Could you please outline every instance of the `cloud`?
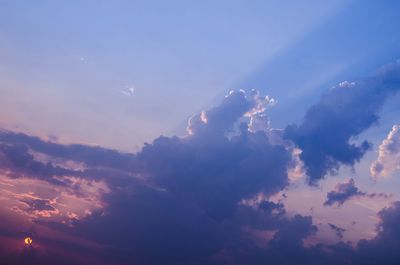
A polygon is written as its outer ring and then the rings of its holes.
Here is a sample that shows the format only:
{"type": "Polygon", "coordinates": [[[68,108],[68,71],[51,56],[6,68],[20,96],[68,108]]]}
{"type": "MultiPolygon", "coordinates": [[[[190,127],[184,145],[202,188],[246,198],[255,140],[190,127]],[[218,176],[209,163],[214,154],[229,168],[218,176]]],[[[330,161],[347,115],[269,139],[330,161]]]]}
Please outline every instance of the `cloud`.
{"type": "Polygon", "coordinates": [[[35,211],[54,211],[56,210],[51,204],[50,200],[42,199],[27,199],[23,200],[20,200],[25,203],[29,206],[29,208],[30,210],[35,211]]]}
{"type": "Polygon", "coordinates": [[[289,223],[282,227],[276,234],[274,238],[271,242],[271,245],[275,247],[281,247],[282,249],[299,248],[303,247],[303,240],[309,236],[314,235],[318,230],[316,226],[312,224],[312,217],[308,216],[295,215],[289,222],[289,223]]]}
{"type": "Polygon", "coordinates": [[[285,130],[285,137],[293,141],[302,151],[300,157],[304,163],[310,184],[314,184],[324,177],[327,173],[336,173],[341,165],[345,165],[352,166],[362,158],[366,151],[371,148],[371,144],[366,141],[356,144],[352,142],[354,138],[377,122],[379,118],[378,114],[387,98],[400,90],[400,62],[396,62],[383,67],[378,74],[370,78],[353,82],[342,82],[338,86],[333,88],[322,96],[318,103],[309,108],[301,124],[287,126],[285,130]]]}
{"type": "Polygon", "coordinates": [[[365,192],[361,192],[355,185],[354,179],[350,179],[349,181],[341,183],[339,183],[335,186],[334,190],[329,192],[327,195],[327,199],[324,203],[324,205],[331,206],[335,204],[336,203],[340,206],[348,200],[354,197],[359,196],[363,196],[367,194],[365,192]]]}
{"type": "Polygon", "coordinates": [[[350,179],[346,182],[339,183],[335,186],[333,191],[328,192],[326,202],[325,200],[324,205],[329,206],[336,204],[340,206],[350,199],[357,197],[366,197],[373,198],[378,197],[389,198],[392,196],[387,194],[381,193],[367,193],[359,190],[355,185],[354,179],[350,179]]]}
{"type": "MultiPolygon", "coordinates": [[[[0,139],[2,146],[2,168],[6,171],[12,171],[17,179],[22,176],[47,181],[50,185],[65,186],[77,197],[82,190],[73,190],[80,179],[105,181],[110,191],[102,194],[102,200],[107,207],[99,209],[86,217],[63,225],[59,223],[48,223],[51,228],[63,233],[89,239],[108,247],[109,255],[125,261],[134,261],[143,264],[176,264],[209,259],[219,251],[232,242],[239,243],[248,233],[241,230],[247,227],[262,231],[272,231],[291,224],[301,222],[301,215],[292,220],[284,216],[284,210],[281,204],[265,201],[255,208],[241,204],[242,200],[263,193],[266,198],[286,187],[289,183],[287,173],[292,161],[291,152],[283,145],[271,144],[266,130],[249,131],[249,122],[258,115],[265,115],[266,107],[272,100],[267,97],[262,97],[256,92],[233,91],[217,106],[201,113],[191,119],[188,128],[190,135],[182,138],[161,136],[135,154],[125,154],[103,148],[80,145],[64,145],[44,141],[39,138],[1,130],[0,139]],[[69,167],[67,161],[83,163],[79,168],[69,167]]],[[[49,206],[44,200],[24,201],[29,207],[42,208],[49,206]]],[[[290,234],[282,232],[277,234],[276,242],[281,242],[290,234]]],[[[297,237],[303,237],[303,231],[297,237]]]]}
{"type": "MultiPolygon", "coordinates": [[[[202,264],[217,265],[248,264],[255,265],[268,263],[289,265],[296,264],[352,264],[361,265],[368,247],[383,244],[380,238],[387,238],[394,228],[397,216],[392,208],[383,210],[379,215],[382,221],[376,238],[360,242],[360,251],[345,243],[331,245],[320,243],[310,247],[305,244],[310,236],[315,236],[318,230],[311,217],[287,212],[282,202],[274,202],[272,197],[290,185],[288,172],[301,163],[295,159],[301,153],[289,142],[283,139],[281,131],[271,129],[267,122],[260,126],[252,126],[255,117],[266,117],[267,106],[271,105],[271,99],[263,96],[256,92],[233,91],[217,106],[196,115],[190,120],[188,127],[189,135],[182,137],[168,137],[162,136],[147,144],[137,154],[128,154],[99,147],[80,145],[65,145],[44,141],[39,138],[7,131],[0,131],[0,168],[5,176],[3,182],[6,187],[27,207],[27,211],[51,211],[50,206],[71,217],[68,221],[54,219],[46,220],[30,215],[33,219],[25,226],[32,227],[37,247],[29,259],[31,264],[138,264],[195,265],[202,264]],[[43,186],[32,186],[36,196],[17,196],[15,184],[29,181],[33,183],[45,183],[61,196],[39,196],[36,192],[43,190],[43,186]],[[77,218],[61,207],[76,206],[84,203],[102,204],[77,218]],[[67,204],[72,196],[77,203],[67,204]]],[[[341,204],[355,196],[380,196],[359,191],[352,179],[347,182],[338,184],[332,192],[328,193],[328,204],[341,204]]],[[[0,235],[10,240],[17,240],[20,235],[12,231],[19,225],[3,220],[0,235]]],[[[0,252],[0,257],[11,265],[22,263],[27,254],[18,249],[10,255],[0,252]]],[[[342,228],[328,224],[339,237],[344,233],[342,228]]],[[[342,88],[351,89],[354,85],[344,84],[342,88]]],[[[0,240],[0,248],[10,244],[0,240]]],[[[386,254],[384,247],[377,257],[386,254]]],[[[16,214],[12,210],[5,215],[16,214]]]]}
{"type": "Polygon", "coordinates": [[[36,178],[44,180],[54,184],[62,185],[64,183],[53,177],[57,175],[59,176],[74,175],[78,173],[75,171],[60,167],[52,165],[51,163],[43,163],[34,159],[33,155],[29,151],[28,146],[21,144],[8,144],[0,143],[0,158],[1,162],[0,166],[0,170],[6,170],[11,176],[15,177],[19,177],[27,175],[36,178]]]}
{"type": "Polygon", "coordinates": [[[338,238],[342,239],[343,238],[343,234],[346,230],[346,229],[339,227],[331,223],[328,223],[328,226],[334,231],[338,238]]]}
{"type": "Polygon", "coordinates": [[[146,144],[141,152],[137,154],[138,159],[144,166],[144,171],[152,181],[171,192],[176,194],[183,198],[190,198],[200,205],[211,216],[217,219],[221,219],[233,213],[239,201],[260,192],[270,195],[283,189],[288,183],[287,171],[291,161],[291,155],[284,146],[272,145],[264,132],[258,131],[254,133],[248,130],[248,123],[242,123],[238,125],[238,132],[234,132],[236,123],[248,113],[259,107],[259,95],[247,95],[242,91],[230,93],[220,105],[192,118],[189,123],[188,130],[191,134],[185,138],[171,137],[173,138],[160,137],[151,144],[146,144]]]}
{"type": "Polygon", "coordinates": [[[0,129],[0,142],[1,142],[7,145],[11,145],[15,146],[20,145],[20,148],[31,149],[35,151],[43,153],[55,158],[80,162],[82,162],[89,166],[95,167],[96,166],[126,170],[132,167],[134,156],[133,154],[123,153],[115,150],[103,148],[98,146],[92,146],[77,144],[66,145],[45,141],[39,138],[40,137],[31,136],[21,133],[17,133],[0,129]]]}
{"type": "Polygon", "coordinates": [[[4,130],[0,130],[0,173],[13,178],[34,178],[48,182],[51,184],[68,187],[74,184],[73,180],[83,178],[87,180],[106,182],[109,187],[122,187],[128,183],[144,180],[138,173],[141,166],[135,155],[97,146],[90,146],[78,144],[65,145],[42,140],[41,138],[4,130]]]}
{"type": "MultiPolygon", "coordinates": [[[[242,205],[238,207],[233,216],[223,221],[217,221],[191,202],[183,200],[173,194],[150,189],[146,190],[143,187],[130,196],[126,194],[114,194],[111,204],[106,214],[95,214],[83,220],[78,221],[73,227],[65,226],[61,228],[66,233],[93,240],[109,247],[104,250],[108,257],[116,257],[111,263],[115,264],[119,259],[127,263],[135,262],[142,264],[232,264],[226,260],[232,259],[239,263],[241,259],[249,258],[242,253],[248,251],[250,256],[256,254],[253,249],[246,249],[257,244],[257,239],[253,237],[249,230],[260,233],[276,231],[271,239],[266,239],[265,244],[261,249],[266,257],[259,261],[272,260],[278,264],[286,255],[304,250],[303,240],[316,233],[317,229],[312,223],[312,217],[297,215],[291,218],[282,214],[282,206],[269,202],[264,202],[262,207],[254,208],[242,205]]],[[[242,264],[252,264],[246,262],[242,264]]]]}
{"type": "Polygon", "coordinates": [[[377,160],[373,162],[370,168],[371,175],[376,178],[381,178],[386,177],[392,174],[396,170],[400,169],[400,125],[394,125],[389,133],[386,138],[379,147],[378,156],[377,160]]]}
{"type": "Polygon", "coordinates": [[[400,241],[400,202],[398,201],[393,203],[390,207],[385,208],[378,213],[378,217],[380,218],[380,222],[377,228],[377,236],[371,240],[363,240],[358,243],[358,251],[355,260],[356,264],[369,264],[373,265],[386,264],[397,264],[400,259],[400,255],[398,248],[400,241]]]}
{"type": "MultiPolygon", "coordinates": [[[[382,210],[377,214],[380,221],[376,231],[377,233],[376,237],[370,240],[364,239],[358,242],[355,248],[347,243],[342,242],[335,244],[324,244],[320,243],[314,246],[306,247],[298,244],[298,240],[299,230],[305,233],[299,238],[315,234],[316,228],[307,217],[300,217],[292,219],[292,224],[286,228],[282,228],[282,231],[286,230],[288,235],[285,240],[289,240],[281,245],[271,240],[269,248],[264,248],[253,246],[249,244],[241,246],[240,251],[236,249],[234,259],[222,264],[244,264],[261,265],[267,262],[271,264],[283,264],[287,265],[298,264],[316,265],[320,264],[333,265],[346,265],[350,264],[357,265],[375,265],[388,264],[393,265],[397,264],[400,259],[398,248],[400,241],[400,202],[394,202],[391,206],[382,210]],[[295,227],[294,231],[290,231],[290,227],[295,227]],[[294,243],[288,242],[293,241],[294,243]]],[[[338,232],[339,237],[345,230],[335,225],[329,224],[334,231],[338,232]]],[[[276,241],[280,236],[275,236],[276,241]]]]}

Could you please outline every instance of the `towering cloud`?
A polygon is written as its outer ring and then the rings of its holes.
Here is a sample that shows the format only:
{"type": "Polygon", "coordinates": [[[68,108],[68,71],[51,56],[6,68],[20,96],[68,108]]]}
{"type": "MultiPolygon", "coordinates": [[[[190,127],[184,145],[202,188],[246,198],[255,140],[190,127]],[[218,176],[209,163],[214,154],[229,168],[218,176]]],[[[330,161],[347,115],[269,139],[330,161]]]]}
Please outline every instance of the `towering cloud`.
{"type": "Polygon", "coordinates": [[[326,93],[321,97],[320,101],[309,109],[306,114],[303,121],[300,125],[289,125],[285,130],[285,137],[293,141],[302,151],[300,158],[303,160],[310,184],[314,184],[328,173],[335,173],[342,164],[352,166],[362,158],[366,151],[371,148],[371,144],[367,141],[357,144],[352,142],[353,138],[357,136],[379,120],[378,113],[382,107],[387,98],[400,90],[400,61],[386,66],[381,69],[378,74],[370,78],[353,82],[343,82],[326,93]]]}
{"type": "Polygon", "coordinates": [[[175,137],[171,138],[163,137],[158,138],[151,144],[147,144],[138,155],[138,159],[145,167],[144,172],[149,175],[150,179],[162,187],[182,198],[194,200],[198,204],[209,214],[215,218],[220,219],[232,214],[239,201],[260,192],[270,195],[284,188],[288,183],[287,170],[291,161],[291,154],[282,146],[271,145],[267,136],[263,131],[249,132],[247,123],[236,123],[240,119],[260,108],[260,98],[258,94],[246,95],[243,91],[230,93],[224,100],[221,105],[192,118],[188,129],[191,135],[183,139],[175,137]]]}
{"type": "Polygon", "coordinates": [[[400,125],[393,125],[392,129],[385,140],[383,140],[382,144],[379,146],[378,157],[376,161],[374,161],[370,168],[371,174],[373,177],[378,178],[386,177],[393,173],[395,170],[400,169],[400,125]]]}

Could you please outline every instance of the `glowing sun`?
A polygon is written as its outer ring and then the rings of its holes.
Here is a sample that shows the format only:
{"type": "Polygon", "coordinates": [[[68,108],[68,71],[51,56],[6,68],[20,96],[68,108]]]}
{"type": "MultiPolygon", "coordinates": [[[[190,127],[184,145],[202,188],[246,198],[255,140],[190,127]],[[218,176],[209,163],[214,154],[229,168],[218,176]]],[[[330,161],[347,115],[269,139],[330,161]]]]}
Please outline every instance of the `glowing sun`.
{"type": "Polygon", "coordinates": [[[28,246],[32,244],[33,241],[31,237],[26,237],[24,240],[25,245],[29,245],[28,246]]]}

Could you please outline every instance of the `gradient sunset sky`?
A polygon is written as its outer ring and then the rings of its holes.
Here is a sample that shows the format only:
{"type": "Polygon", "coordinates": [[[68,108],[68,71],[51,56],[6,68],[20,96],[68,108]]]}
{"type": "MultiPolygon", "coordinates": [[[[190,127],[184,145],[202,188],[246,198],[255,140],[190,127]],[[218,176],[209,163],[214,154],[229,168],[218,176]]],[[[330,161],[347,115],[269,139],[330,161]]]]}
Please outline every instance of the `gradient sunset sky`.
{"type": "Polygon", "coordinates": [[[276,265],[348,265],[394,265],[400,263],[400,3],[394,0],[277,1],[175,1],[105,1],[101,0],[43,1],[0,0],[0,264],[30,264],[247,265],[269,264],[276,265]],[[27,236],[33,240],[29,245],[24,240],[27,236]]]}

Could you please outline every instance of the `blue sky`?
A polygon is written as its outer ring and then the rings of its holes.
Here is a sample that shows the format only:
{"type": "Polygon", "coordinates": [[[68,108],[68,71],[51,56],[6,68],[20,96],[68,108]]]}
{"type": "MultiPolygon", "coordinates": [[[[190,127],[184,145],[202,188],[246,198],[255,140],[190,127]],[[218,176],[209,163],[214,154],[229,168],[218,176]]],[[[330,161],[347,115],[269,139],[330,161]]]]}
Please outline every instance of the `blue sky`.
{"type": "Polygon", "coordinates": [[[399,187],[400,151],[399,106],[400,60],[400,2],[359,0],[315,1],[93,1],[0,1],[0,213],[0,248],[0,257],[15,265],[29,257],[40,265],[65,260],[65,264],[127,264],[264,264],[267,259],[280,264],[366,264],[397,264],[400,257],[390,246],[399,244],[400,198],[399,187]],[[21,238],[31,236],[35,243],[28,246],[21,245],[21,238]]]}
{"type": "Polygon", "coordinates": [[[353,78],[369,74],[382,64],[395,58],[399,51],[399,37],[396,31],[398,19],[395,0],[382,3],[359,1],[308,1],[288,4],[277,1],[255,1],[248,5],[240,1],[203,1],[197,4],[180,1],[164,3],[158,1],[134,2],[80,1],[29,3],[4,1],[1,10],[2,68],[3,98],[8,98],[7,93],[16,93],[15,97],[2,103],[2,111],[12,113],[15,117],[7,126],[21,126],[36,133],[55,134],[69,142],[89,142],[132,151],[161,134],[182,133],[186,119],[201,109],[218,102],[219,98],[232,88],[258,89],[282,102],[271,113],[276,126],[281,127],[290,122],[285,114],[293,104],[302,108],[293,119],[299,119],[306,107],[312,103],[325,88],[333,85],[339,80],[353,78]],[[120,91],[135,86],[134,98],[124,98],[120,91]]]}
{"type": "Polygon", "coordinates": [[[171,134],[176,128],[182,133],[181,124],[189,117],[205,106],[212,104],[232,88],[256,87],[278,98],[281,94],[273,93],[279,82],[288,82],[283,72],[278,80],[264,80],[255,85],[251,81],[274,59],[293,50],[297,45],[350,5],[349,1],[336,1],[320,3],[316,1],[300,2],[296,4],[286,4],[279,1],[255,1],[248,5],[240,1],[227,1],[192,3],[184,1],[160,2],[145,1],[139,2],[124,1],[113,3],[106,1],[72,1],[57,3],[51,1],[40,3],[12,2],[2,2],[1,24],[3,99],[15,93],[12,99],[2,103],[2,111],[16,116],[10,123],[38,133],[54,134],[73,142],[89,142],[130,150],[161,134],[171,134]],[[119,91],[135,86],[134,98],[126,98],[119,91]]]}

